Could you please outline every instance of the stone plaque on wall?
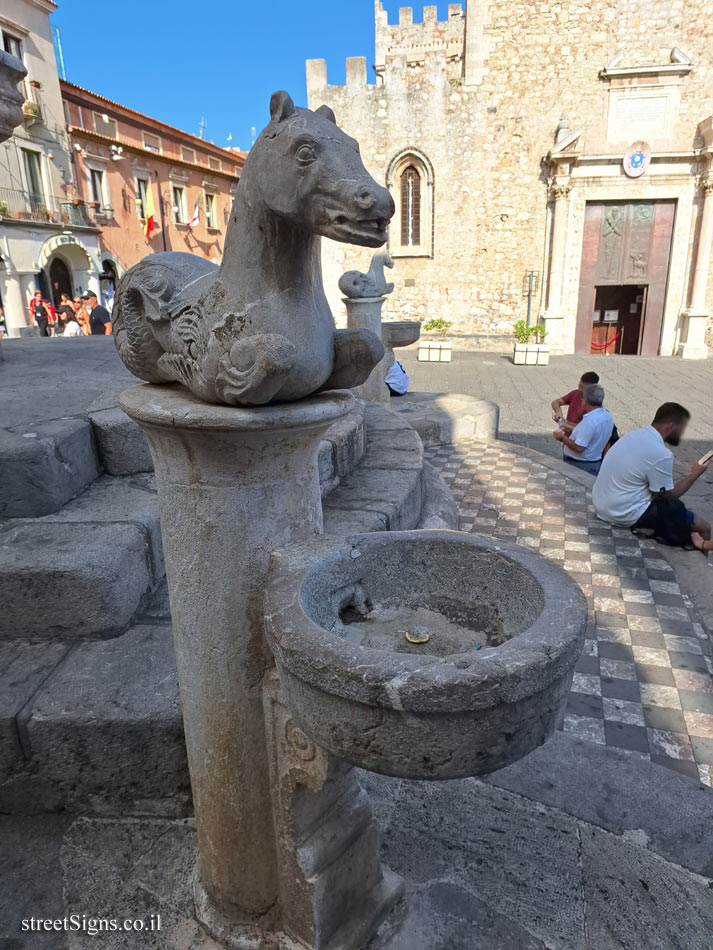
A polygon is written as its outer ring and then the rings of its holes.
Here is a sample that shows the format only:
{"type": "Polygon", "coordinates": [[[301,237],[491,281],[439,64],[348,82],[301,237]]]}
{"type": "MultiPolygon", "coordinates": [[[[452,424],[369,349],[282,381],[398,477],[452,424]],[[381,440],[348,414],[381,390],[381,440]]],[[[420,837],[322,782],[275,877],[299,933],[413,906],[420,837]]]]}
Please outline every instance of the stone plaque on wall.
{"type": "Polygon", "coordinates": [[[627,90],[611,89],[610,94],[607,137],[609,142],[630,142],[635,139],[641,138],[648,141],[667,138],[671,135],[678,108],[678,91],[676,86],[659,87],[654,91],[627,90]]]}

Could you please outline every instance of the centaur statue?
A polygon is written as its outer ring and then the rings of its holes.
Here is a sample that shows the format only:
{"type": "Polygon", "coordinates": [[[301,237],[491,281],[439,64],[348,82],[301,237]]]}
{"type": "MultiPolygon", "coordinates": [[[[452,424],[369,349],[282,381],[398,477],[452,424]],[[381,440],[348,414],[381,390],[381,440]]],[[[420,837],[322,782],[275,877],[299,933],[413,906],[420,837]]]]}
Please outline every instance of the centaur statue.
{"type": "Polygon", "coordinates": [[[337,330],[323,290],[320,257],[321,237],[368,247],[383,246],[395,205],[388,190],[376,183],[363,166],[357,142],[338,128],[332,111],[325,105],[314,111],[295,107],[287,92],[276,92],[270,101],[271,120],[248,155],[234,200],[220,267],[188,253],[152,254],[130,269],[119,284],[113,316],[116,344],[124,364],[138,377],[151,383],[181,382],[203,401],[236,405],[255,405],[300,399],[320,390],[353,387],[363,383],[384,354],[381,340],[367,330],[337,330]]]}

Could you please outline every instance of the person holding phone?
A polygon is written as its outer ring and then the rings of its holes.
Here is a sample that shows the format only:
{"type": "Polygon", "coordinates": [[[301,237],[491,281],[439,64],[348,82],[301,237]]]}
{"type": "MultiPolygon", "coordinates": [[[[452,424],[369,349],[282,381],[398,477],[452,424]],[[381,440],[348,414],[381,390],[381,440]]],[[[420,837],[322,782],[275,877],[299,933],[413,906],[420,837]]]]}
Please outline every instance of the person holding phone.
{"type": "Polygon", "coordinates": [[[694,462],[688,475],[673,482],[673,455],[668,446],[679,446],[690,419],[690,412],[679,403],[669,402],[659,407],[650,426],[625,434],[606,454],[592,492],[592,498],[596,514],[604,521],[653,536],[662,543],[690,549],[694,545],[693,534],[698,534],[704,542],[711,539],[711,527],[706,521],[685,506],[681,498],[708,469],[711,460],[694,462]]]}

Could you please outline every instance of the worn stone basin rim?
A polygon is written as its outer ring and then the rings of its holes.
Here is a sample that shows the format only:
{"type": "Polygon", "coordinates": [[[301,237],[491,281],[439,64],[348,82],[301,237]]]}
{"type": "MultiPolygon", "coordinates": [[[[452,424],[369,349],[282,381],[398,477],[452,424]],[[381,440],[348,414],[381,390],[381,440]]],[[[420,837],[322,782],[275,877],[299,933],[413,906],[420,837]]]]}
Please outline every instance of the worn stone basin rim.
{"type": "MultiPolygon", "coordinates": [[[[579,587],[558,567],[525,548],[475,535],[445,531],[415,531],[355,536],[340,544],[320,540],[310,547],[291,550],[278,556],[267,594],[266,617],[268,639],[280,669],[315,688],[344,699],[392,709],[448,713],[489,708],[498,702],[512,703],[541,689],[569,674],[581,651],[587,607],[579,587]],[[431,565],[431,573],[454,571],[458,560],[480,565],[480,577],[472,576],[472,584],[487,586],[489,573],[512,585],[502,590],[503,603],[520,595],[520,618],[503,644],[477,649],[475,635],[470,649],[439,656],[420,650],[412,655],[355,644],[335,634],[325,614],[325,598],[338,582],[344,587],[360,579],[368,589],[370,569],[390,575],[391,567],[411,558],[431,565]]],[[[415,583],[413,579],[402,578],[402,587],[415,583]]],[[[430,583],[423,567],[422,584],[430,583]]]]}
{"type": "Polygon", "coordinates": [[[126,390],[119,397],[120,407],[137,422],[158,426],[173,426],[220,431],[241,429],[247,431],[279,430],[320,425],[340,419],[356,405],[355,397],[347,390],[334,390],[313,395],[298,402],[275,403],[252,408],[238,407],[202,402],[182,385],[164,385],[142,384],[126,390]]]}

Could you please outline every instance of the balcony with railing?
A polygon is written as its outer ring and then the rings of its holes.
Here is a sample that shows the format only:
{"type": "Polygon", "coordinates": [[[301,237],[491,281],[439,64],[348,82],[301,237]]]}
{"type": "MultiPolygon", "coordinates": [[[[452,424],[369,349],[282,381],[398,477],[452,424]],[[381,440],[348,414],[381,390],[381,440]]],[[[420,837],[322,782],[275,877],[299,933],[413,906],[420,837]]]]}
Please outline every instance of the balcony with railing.
{"type": "Polygon", "coordinates": [[[23,85],[25,100],[22,106],[23,113],[26,123],[31,124],[44,121],[41,90],[42,86],[38,81],[25,79],[23,85]]]}
{"type": "Polygon", "coordinates": [[[24,191],[0,188],[0,220],[23,221],[82,227],[97,227],[93,213],[89,206],[79,199],[65,196],[47,196],[33,195],[24,191]]]}

